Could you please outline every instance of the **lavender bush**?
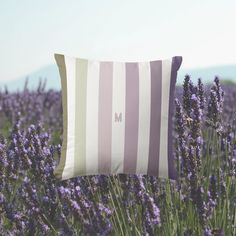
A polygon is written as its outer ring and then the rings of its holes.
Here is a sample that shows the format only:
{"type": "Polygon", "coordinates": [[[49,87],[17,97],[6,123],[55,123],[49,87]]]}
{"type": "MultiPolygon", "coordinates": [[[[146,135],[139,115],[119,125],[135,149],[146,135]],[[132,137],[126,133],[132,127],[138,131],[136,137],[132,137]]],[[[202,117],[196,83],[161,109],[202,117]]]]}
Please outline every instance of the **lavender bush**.
{"type": "Polygon", "coordinates": [[[50,90],[45,90],[45,85],[40,82],[38,88],[33,91],[29,91],[26,82],[24,90],[19,92],[8,92],[7,88],[0,90],[0,235],[121,235],[205,235],[236,235],[236,131],[236,86],[221,86],[219,78],[215,78],[212,85],[204,86],[200,78],[196,85],[191,82],[191,77],[186,74],[182,88],[176,88],[175,111],[173,121],[175,125],[175,144],[176,166],[178,170],[178,181],[171,181],[145,175],[94,175],[83,177],[79,177],[60,182],[53,176],[53,170],[57,164],[61,154],[62,134],[62,115],[61,92],[50,90]]]}

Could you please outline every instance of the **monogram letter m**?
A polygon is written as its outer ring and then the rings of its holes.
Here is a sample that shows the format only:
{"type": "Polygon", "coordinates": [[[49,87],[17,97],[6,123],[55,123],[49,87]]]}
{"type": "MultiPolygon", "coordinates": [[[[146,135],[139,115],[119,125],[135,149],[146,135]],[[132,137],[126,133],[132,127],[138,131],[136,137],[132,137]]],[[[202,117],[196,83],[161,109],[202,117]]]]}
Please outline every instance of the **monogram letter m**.
{"type": "Polygon", "coordinates": [[[119,113],[119,116],[116,112],[115,114],[115,122],[121,122],[122,120],[122,113],[119,113]]]}

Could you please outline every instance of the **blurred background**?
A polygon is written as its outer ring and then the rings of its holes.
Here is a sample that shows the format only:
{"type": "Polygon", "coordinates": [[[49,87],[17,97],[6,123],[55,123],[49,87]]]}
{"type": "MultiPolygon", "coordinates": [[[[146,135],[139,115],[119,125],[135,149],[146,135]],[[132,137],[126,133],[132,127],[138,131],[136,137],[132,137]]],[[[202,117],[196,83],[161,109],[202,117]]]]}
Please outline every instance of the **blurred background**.
{"type": "Polygon", "coordinates": [[[0,27],[1,31],[0,44],[0,89],[4,89],[5,84],[11,92],[18,89],[23,89],[26,78],[28,78],[28,88],[36,88],[40,79],[47,80],[46,88],[61,89],[59,73],[54,58],[54,53],[60,53],[78,57],[103,60],[151,60],[168,58],[177,55],[183,56],[183,62],[178,77],[177,84],[182,84],[184,75],[188,72],[195,83],[200,76],[204,83],[212,82],[216,74],[226,83],[236,83],[236,16],[235,12],[236,2],[232,0],[225,1],[209,0],[190,1],[185,0],[173,1],[169,0],[161,1],[157,0],[141,1],[137,0],[121,1],[114,1],[102,0],[98,1],[84,0],[70,1],[54,0],[48,1],[44,0],[38,1],[21,0],[23,1],[10,0],[8,1],[0,1],[0,27]]]}

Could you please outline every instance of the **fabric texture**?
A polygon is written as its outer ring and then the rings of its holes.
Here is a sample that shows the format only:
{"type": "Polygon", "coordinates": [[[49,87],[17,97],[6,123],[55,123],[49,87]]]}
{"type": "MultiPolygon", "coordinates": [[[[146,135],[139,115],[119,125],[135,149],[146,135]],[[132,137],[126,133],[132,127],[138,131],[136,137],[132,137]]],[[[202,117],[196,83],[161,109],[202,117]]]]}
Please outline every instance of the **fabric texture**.
{"type": "Polygon", "coordinates": [[[63,124],[63,138],[60,162],[53,172],[57,179],[63,180],[84,175],[109,174],[146,174],[165,178],[176,179],[177,175],[173,150],[173,127],[172,123],[173,113],[174,93],[178,69],[181,67],[182,57],[178,56],[163,60],[131,62],[107,61],[102,61],[72,57],[60,54],[54,54],[61,78],[62,92],[63,124]]]}

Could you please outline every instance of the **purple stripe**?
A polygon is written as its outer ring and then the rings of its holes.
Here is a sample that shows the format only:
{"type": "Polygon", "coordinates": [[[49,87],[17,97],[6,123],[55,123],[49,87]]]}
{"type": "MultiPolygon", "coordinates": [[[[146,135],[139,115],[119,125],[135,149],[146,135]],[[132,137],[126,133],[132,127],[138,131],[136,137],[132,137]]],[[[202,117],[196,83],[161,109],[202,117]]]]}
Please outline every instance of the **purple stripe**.
{"type": "Polygon", "coordinates": [[[168,174],[170,179],[172,179],[176,180],[177,178],[177,167],[175,166],[175,162],[173,148],[174,145],[173,140],[173,122],[174,102],[174,95],[175,87],[177,76],[177,72],[181,65],[182,61],[182,57],[181,56],[177,56],[172,58],[171,77],[170,87],[169,98],[169,102],[168,129],[168,174]]]}
{"type": "Polygon", "coordinates": [[[99,90],[99,102],[98,125],[98,170],[99,174],[109,174],[111,170],[111,156],[112,124],[112,92],[113,62],[100,62],[100,67],[99,90]]]}
{"type": "Polygon", "coordinates": [[[124,156],[124,173],[130,174],[132,173],[136,173],[137,156],[138,140],[138,134],[139,112],[139,74],[138,63],[134,62],[126,62],[126,87],[125,110],[125,133],[124,156]]]}
{"type": "Polygon", "coordinates": [[[147,174],[155,176],[159,176],[159,159],[160,137],[160,127],[161,115],[161,111],[162,81],[161,83],[162,77],[162,61],[158,60],[159,61],[151,61],[150,63],[151,81],[151,98],[150,131],[149,151],[148,168],[147,174]]]}

